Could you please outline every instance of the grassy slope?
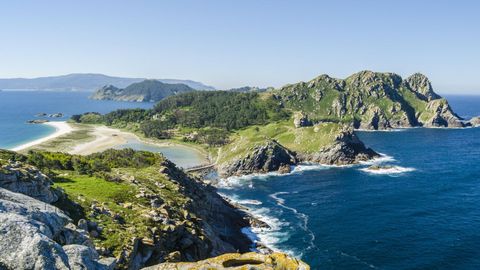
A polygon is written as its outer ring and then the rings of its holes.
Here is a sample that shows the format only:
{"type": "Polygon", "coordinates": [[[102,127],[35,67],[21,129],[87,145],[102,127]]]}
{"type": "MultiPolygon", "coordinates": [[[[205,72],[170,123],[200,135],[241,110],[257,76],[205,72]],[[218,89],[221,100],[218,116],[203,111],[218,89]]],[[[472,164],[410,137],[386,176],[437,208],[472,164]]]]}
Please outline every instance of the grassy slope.
{"type": "Polygon", "coordinates": [[[155,165],[147,168],[121,168],[113,169],[110,176],[122,176],[114,182],[94,176],[81,175],[71,171],[55,171],[60,175],[54,179],[54,186],[64,189],[70,201],[81,206],[72,210],[71,203],[60,202],[58,206],[72,215],[75,219],[87,217],[89,220],[97,222],[103,230],[100,238],[95,239],[96,244],[113,251],[114,256],[118,256],[126,246],[131,245],[131,238],[137,238],[152,239],[152,227],[166,227],[161,223],[155,223],[145,215],[151,210],[148,199],[135,197],[139,190],[138,185],[134,185],[123,179],[133,178],[143,186],[161,197],[167,204],[172,217],[181,217],[188,199],[180,191],[179,186],[159,171],[161,167],[155,165]],[[107,209],[113,214],[100,214],[93,216],[92,203],[95,203],[98,207],[107,209]],[[116,214],[124,220],[123,224],[114,219],[116,214]],[[70,213],[74,210],[78,213],[70,213]]]}
{"type": "Polygon", "coordinates": [[[305,153],[310,153],[318,151],[323,147],[327,146],[334,142],[335,137],[341,129],[341,124],[329,123],[320,124],[314,127],[295,128],[292,120],[279,122],[273,123],[263,126],[253,126],[236,132],[231,138],[231,143],[221,148],[220,149],[217,163],[222,164],[247,155],[251,152],[254,147],[263,144],[268,140],[277,140],[280,144],[293,151],[305,153]]]}

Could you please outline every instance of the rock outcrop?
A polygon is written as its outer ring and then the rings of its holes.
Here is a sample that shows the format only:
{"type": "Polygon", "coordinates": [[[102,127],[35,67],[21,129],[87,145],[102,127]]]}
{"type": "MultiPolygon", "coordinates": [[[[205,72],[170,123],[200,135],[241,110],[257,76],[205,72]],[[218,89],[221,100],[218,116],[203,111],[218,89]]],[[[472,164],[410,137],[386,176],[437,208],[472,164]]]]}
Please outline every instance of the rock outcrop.
{"type": "Polygon", "coordinates": [[[297,112],[294,116],[294,126],[297,128],[309,126],[312,126],[312,122],[308,119],[308,117],[305,113],[301,112],[297,112]]]}
{"type": "Polygon", "coordinates": [[[241,270],[245,269],[272,270],[309,270],[310,268],[308,265],[300,260],[290,257],[282,253],[274,253],[267,255],[260,254],[251,252],[243,254],[235,253],[226,254],[213,258],[201,261],[190,263],[181,262],[177,263],[162,263],[162,264],[146,268],[143,270],[173,270],[218,269],[224,269],[241,270]]]}
{"type": "Polygon", "coordinates": [[[47,203],[52,203],[57,201],[58,197],[55,192],[51,188],[51,180],[36,168],[32,166],[24,164],[20,162],[9,162],[0,167],[0,187],[14,192],[21,193],[47,203]]]}
{"type": "Polygon", "coordinates": [[[298,158],[304,162],[310,162],[333,165],[341,165],[354,164],[362,161],[366,161],[380,156],[372,149],[366,147],[360,139],[356,136],[351,128],[344,128],[337,136],[334,143],[328,146],[323,148],[319,151],[311,154],[304,154],[298,153],[298,158]]]}
{"type": "Polygon", "coordinates": [[[235,175],[241,175],[255,173],[263,173],[282,170],[280,171],[284,173],[287,172],[286,168],[297,163],[297,159],[294,153],[273,140],[266,140],[263,144],[255,146],[250,153],[243,157],[240,157],[232,162],[224,165],[219,168],[219,174],[225,177],[235,175]]]}
{"type": "Polygon", "coordinates": [[[0,265],[7,269],[113,269],[114,260],[107,260],[101,261],[91,242],[83,231],[77,229],[72,223],[71,219],[64,214],[60,209],[22,194],[16,193],[0,188],[0,265]]]}
{"type": "Polygon", "coordinates": [[[452,110],[448,103],[443,99],[437,99],[429,102],[427,106],[428,111],[432,112],[433,116],[424,123],[424,127],[464,127],[465,125],[461,120],[452,110]]]}
{"type": "Polygon", "coordinates": [[[476,127],[480,126],[480,117],[473,117],[469,122],[470,125],[474,127],[476,127]]]}
{"type": "Polygon", "coordinates": [[[433,91],[433,88],[428,78],[424,75],[420,73],[416,73],[405,79],[405,83],[411,90],[417,94],[419,98],[426,101],[430,101],[432,100],[441,98],[440,96],[433,91]]]}

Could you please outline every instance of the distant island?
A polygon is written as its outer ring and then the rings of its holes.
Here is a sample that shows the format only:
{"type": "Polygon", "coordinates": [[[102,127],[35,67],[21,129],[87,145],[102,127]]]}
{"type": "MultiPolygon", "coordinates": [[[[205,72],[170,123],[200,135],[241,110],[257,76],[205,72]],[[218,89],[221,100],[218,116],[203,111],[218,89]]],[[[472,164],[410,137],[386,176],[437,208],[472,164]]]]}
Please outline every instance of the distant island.
{"type": "Polygon", "coordinates": [[[455,114],[446,100],[435,93],[428,78],[421,74],[415,74],[405,79],[394,73],[383,73],[368,71],[362,71],[343,79],[336,79],[323,74],[307,82],[301,82],[262,92],[254,91],[196,91],[170,96],[162,100],[151,110],[121,110],[102,115],[89,113],[72,117],[76,122],[87,123],[100,123],[113,126],[123,127],[128,126],[135,132],[139,132],[148,137],[197,143],[212,154],[216,169],[222,176],[241,175],[250,173],[275,171],[288,172],[291,165],[307,162],[312,163],[344,165],[364,161],[380,156],[374,151],[366,147],[355,135],[354,129],[379,130],[414,127],[463,127],[472,125],[455,114]]]}
{"type": "MultiPolygon", "coordinates": [[[[128,78],[108,76],[107,75],[91,73],[76,73],[67,75],[32,78],[12,78],[0,79],[0,89],[17,90],[41,90],[64,91],[93,91],[106,85],[115,85],[116,87],[123,88],[134,83],[146,80],[146,78],[128,78]]],[[[171,84],[184,84],[196,90],[215,90],[215,88],[203,84],[199,82],[188,80],[164,79],[157,79],[161,82],[171,84]]]]}
{"type": "Polygon", "coordinates": [[[134,83],[123,89],[112,85],[107,85],[95,91],[95,93],[89,98],[97,100],[110,100],[123,101],[146,102],[157,102],[169,96],[189,92],[196,90],[185,84],[172,84],[166,83],[156,80],[145,80],[141,82],[134,83]]]}

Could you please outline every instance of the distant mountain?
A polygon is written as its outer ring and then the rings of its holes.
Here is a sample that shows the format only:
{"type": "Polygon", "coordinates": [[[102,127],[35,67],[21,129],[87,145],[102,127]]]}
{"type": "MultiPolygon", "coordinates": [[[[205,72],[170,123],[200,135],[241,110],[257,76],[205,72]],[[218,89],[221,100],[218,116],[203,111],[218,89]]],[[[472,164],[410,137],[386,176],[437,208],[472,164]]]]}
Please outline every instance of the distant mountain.
{"type": "Polygon", "coordinates": [[[194,91],[196,90],[185,84],[172,84],[164,83],[158,80],[145,80],[141,82],[134,83],[123,89],[112,85],[106,85],[96,91],[90,98],[97,100],[112,100],[121,101],[144,102],[155,102],[172,95],[194,91]]]}
{"type": "MultiPolygon", "coordinates": [[[[0,79],[0,89],[17,90],[43,90],[66,91],[93,91],[105,85],[114,85],[120,88],[124,88],[134,83],[146,80],[145,78],[130,78],[114,77],[101,74],[71,74],[67,75],[35,78],[30,79],[22,78],[0,79]]],[[[215,88],[203,84],[199,82],[189,80],[159,79],[158,81],[170,84],[184,84],[196,90],[215,90],[215,88]]]]}

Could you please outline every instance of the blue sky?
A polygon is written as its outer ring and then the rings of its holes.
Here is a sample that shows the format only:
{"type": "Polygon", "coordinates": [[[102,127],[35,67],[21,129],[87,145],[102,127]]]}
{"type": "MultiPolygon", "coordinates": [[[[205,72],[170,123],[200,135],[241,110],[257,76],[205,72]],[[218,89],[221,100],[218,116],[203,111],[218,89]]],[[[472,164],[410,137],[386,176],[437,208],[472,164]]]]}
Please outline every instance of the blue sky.
{"type": "Polygon", "coordinates": [[[480,1],[368,1],[288,1],[276,0],[208,1],[121,1],[117,0],[87,1],[0,1],[0,77],[31,77],[82,72],[101,73],[118,76],[193,79],[221,88],[244,86],[280,86],[284,84],[308,80],[323,73],[342,78],[364,69],[395,72],[405,77],[415,72],[426,73],[439,93],[480,93],[480,1]]]}

